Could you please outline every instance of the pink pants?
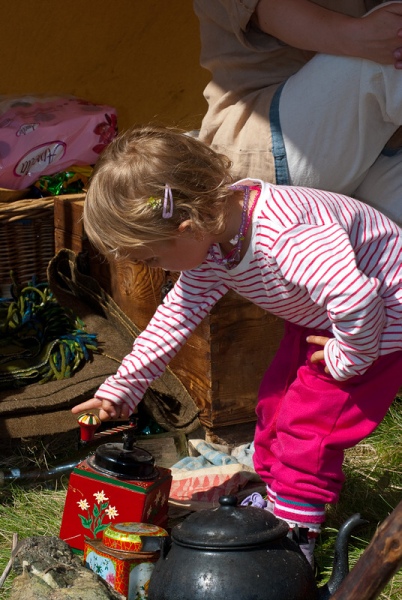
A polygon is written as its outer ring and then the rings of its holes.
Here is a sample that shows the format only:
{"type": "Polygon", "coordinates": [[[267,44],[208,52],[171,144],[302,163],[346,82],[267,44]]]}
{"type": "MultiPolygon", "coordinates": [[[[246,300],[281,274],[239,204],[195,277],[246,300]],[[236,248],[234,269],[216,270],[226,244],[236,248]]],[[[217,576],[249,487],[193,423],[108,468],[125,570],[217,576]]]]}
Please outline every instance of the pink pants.
{"type": "Polygon", "coordinates": [[[384,417],[402,382],[402,352],[397,352],[380,357],[363,376],[354,377],[344,382],[338,382],[324,372],[324,364],[314,365],[309,360],[311,354],[320,348],[305,341],[309,334],[331,336],[328,332],[313,331],[287,323],[284,337],[277,353],[261,383],[257,408],[257,420],[254,462],[256,470],[268,487],[275,502],[275,514],[284,519],[304,523],[322,523],[325,519],[325,503],[337,503],[344,478],[342,467],[345,449],[352,447],[373,432],[384,417]]]}

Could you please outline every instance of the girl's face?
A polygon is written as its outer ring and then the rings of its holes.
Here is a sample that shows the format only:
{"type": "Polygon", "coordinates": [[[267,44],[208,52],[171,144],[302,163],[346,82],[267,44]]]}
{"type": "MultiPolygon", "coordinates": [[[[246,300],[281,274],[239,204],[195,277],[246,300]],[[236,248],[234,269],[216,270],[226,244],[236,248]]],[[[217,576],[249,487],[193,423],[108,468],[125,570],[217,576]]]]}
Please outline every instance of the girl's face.
{"type": "Polygon", "coordinates": [[[192,269],[197,267],[206,259],[209,248],[213,242],[213,238],[209,235],[203,237],[195,235],[190,228],[183,228],[176,237],[167,240],[149,243],[145,246],[128,251],[130,260],[146,263],[149,267],[160,268],[170,271],[183,271],[192,269]]]}

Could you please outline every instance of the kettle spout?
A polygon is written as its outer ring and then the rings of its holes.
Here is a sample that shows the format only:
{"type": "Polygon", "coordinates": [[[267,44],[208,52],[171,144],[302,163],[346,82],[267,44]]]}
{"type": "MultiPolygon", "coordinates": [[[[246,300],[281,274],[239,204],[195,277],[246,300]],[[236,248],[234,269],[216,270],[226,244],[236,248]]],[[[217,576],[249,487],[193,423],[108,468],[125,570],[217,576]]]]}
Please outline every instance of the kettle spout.
{"type": "Polygon", "coordinates": [[[335,543],[333,568],[331,576],[327,584],[319,588],[319,600],[327,600],[333,595],[349,572],[349,554],[348,549],[351,533],[357,529],[369,523],[367,520],[361,518],[360,514],[356,513],[347,519],[340,528],[335,543]]]}

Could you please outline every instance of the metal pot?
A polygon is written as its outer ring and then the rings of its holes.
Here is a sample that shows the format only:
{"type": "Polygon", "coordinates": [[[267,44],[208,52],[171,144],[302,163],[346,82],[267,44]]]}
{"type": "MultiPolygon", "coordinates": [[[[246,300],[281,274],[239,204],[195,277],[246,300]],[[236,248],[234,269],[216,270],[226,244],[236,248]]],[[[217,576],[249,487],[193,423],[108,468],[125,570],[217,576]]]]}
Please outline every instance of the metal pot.
{"type": "Polygon", "coordinates": [[[248,506],[238,506],[236,496],[222,496],[219,508],[194,513],[173,529],[170,539],[163,544],[161,555],[152,574],[148,592],[148,600],[219,600],[223,598],[241,600],[317,600],[319,596],[312,569],[296,543],[286,536],[289,528],[286,522],[278,519],[266,510],[248,506]]]}
{"type": "Polygon", "coordinates": [[[333,573],[327,585],[318,589],[310,566],[297,544],[287,536],[289,528],[287,523],[263,509],[247,506],[238,506],[236,497],[224,496],[219,499],[220,507],[194,513],[173,529],[170,538],[162,538],[161,554],[152,574],[148,591],[148,600],[219,600],[223,598],[233,600],[327,600],[338,587],[348,572],[348,543],[351,532],[358,526],[368,523],[357,514],[350,517],[340,529],[336,541],[333,573]]]}

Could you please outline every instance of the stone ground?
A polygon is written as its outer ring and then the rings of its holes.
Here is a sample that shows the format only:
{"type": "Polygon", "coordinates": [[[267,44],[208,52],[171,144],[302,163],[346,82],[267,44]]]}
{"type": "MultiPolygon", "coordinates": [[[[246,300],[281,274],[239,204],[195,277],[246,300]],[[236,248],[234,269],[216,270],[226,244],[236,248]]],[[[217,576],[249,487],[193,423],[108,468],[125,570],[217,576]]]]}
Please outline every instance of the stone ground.
{"type": "Polygon", "coordinates": [[[21,541],[16,550],[13,567],[17,575],[13,582],[11,591],[10,600],[122,600],[123,596],[114,591],[106,582],[90,570],[82,566],[81,560],[73,554],[69,546],[57,537],[45,537],[35,536],[21,541]]]}

